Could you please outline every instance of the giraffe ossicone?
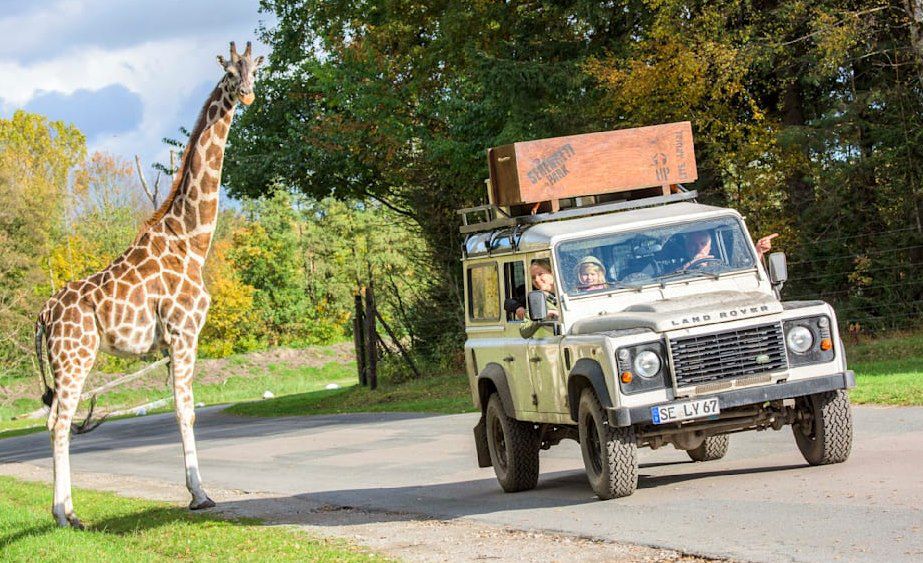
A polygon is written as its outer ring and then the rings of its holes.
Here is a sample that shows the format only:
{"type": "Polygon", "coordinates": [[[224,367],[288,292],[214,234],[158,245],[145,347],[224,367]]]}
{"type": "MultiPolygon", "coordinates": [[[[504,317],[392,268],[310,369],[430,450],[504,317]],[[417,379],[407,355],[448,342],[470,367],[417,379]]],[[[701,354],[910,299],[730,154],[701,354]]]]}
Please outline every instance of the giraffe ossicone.
{"type": "Polygon", "coordinates": [[[128,249],[103,270],[81,280],[70,282],[46,302],[37,319],[35,342],[44,392],[43,399],[50,408],[48,421],[54,456],[54,486],[53,515],[59,525],[83,528],[72,507],[69,457],[70,434],[83,386],[99,351],[122,356],[138,357],[161,352],[169,353],[176,414],[182,437],[187,487],[192,496],[191,510],[215,506],[202,487],[192,426],[195,418],[192,382],[199,332],[204,324],[210,301],[201,273],[216,225],[221,171],[228,132],[238,103],[252,104],[254,76],[264,57],[252,57],[250,42],[241,56],[232,41],[229,60],[219,55],[217,60],[225,73],[203,106],[187,144],[170,193],[151,218],[147,220],[128,249]],[[46,354],[53,378],[53,388],[46,381],[44,362],[46,354]]]}

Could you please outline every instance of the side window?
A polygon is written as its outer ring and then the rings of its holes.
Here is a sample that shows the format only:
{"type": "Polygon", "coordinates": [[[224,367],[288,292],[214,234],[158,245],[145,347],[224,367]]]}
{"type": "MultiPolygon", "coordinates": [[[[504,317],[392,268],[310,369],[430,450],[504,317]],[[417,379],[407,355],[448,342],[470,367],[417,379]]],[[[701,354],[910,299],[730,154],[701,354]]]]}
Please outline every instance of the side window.
{"type": "Polygon", "coordinates": [[[521,261],[504,263],[504,277],[505,281],[504,302],[504,310],[507,321],[519,321],[523,319],[516,319],[515,313],[518,308],[526,306],[526,280],[524,263],[521,261]]]}
{"type": "Polygon", "coordinates": [[[498,269],[496,263],[488,263],[470,267],[467,272],[469,312],[469,318],[473,321],[500,321],[500,302],[498,269]]]}

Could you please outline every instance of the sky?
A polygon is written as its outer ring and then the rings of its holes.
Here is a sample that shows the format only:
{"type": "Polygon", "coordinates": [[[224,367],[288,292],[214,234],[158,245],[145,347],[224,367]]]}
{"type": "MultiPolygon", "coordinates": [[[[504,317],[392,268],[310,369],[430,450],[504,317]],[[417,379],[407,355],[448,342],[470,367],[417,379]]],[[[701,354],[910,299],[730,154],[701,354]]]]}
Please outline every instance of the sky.
{"type": "Polygon", "coordinates": [[[168,162],[170,149],[162,142],[163,137],[180,138],[179,127],[191,128],[209,93],[223,74],[215,59],[220,54],[228,57],[229,41],[235,41],[242,51],[247,41],[252,41],[254,55],[268,55],[270,50],[257,39],[257,29],[262,23],[271,26],[273,15],[259,13],[259,0],[0,0],[0,113],[0,117],[9,118],[16,110],[23,109],[76,125],[87,137],[89,151],[105,151],[131,160],[139,154],[152,180],[151,162],[168,162]]]}

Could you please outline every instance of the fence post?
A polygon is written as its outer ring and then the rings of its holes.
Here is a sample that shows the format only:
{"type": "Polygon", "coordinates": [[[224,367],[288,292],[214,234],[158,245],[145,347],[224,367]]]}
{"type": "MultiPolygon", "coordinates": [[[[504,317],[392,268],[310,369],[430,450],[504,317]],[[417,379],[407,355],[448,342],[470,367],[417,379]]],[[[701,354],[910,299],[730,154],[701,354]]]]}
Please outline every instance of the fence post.
{"type": "Polygon", "coordinates": [[[371,276],[366,291],[366,309],[365,313],[366,327],[366,341],[365,345],[367,355],[368,383],[371,390],[377,389],[377,358],[378,350],[377,343],[378,337],[376,327],[376,304],[374,294],[374,285],[371,276]]]}
{"type": "Polygon", "coordinates": [[[366,369],[366,356],[365,345],[366,341],[364,311],[362,295],[364,289],[360,287],[354,298],[355,300],[355,309],[353,322],[354,344],[356,358],[359,383],[364,386],[368,384],[366,369]]]}

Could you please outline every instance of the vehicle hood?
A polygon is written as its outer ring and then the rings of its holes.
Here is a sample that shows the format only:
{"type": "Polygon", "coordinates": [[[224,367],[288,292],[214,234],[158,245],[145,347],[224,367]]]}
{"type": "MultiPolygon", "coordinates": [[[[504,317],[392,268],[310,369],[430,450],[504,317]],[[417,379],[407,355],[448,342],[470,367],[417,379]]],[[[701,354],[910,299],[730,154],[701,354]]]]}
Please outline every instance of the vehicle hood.
{"type": "Polygon", "coordinates": [[[587,318],[576,321],[570,329],[570,334],[583,335],[615,330],[642,328],[662,333],[671,330],[781,313],[783,309],[781,303],[770,295],[758,292],[721,291],[661,300],[633,305],[621,311],[611,313],[603,311],[597,316],[587,318]]]}

